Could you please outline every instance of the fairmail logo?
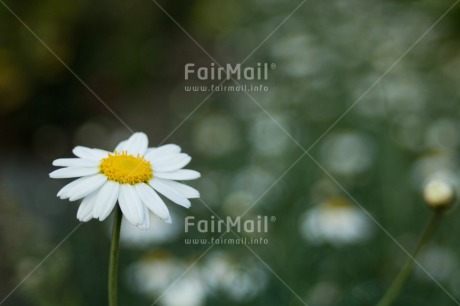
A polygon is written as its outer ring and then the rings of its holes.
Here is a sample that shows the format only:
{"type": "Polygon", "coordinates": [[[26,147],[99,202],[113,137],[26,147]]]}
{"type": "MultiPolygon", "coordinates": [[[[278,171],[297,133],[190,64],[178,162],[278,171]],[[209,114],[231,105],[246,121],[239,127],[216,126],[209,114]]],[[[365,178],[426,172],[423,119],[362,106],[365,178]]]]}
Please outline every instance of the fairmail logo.
{"type": "Polygon", "coordinates": [[[221,81],[234,79],[238,81],[241,80],[268,80],[270,70],[276,69],[276,64],[259,63],[255,66],[242,66],[242,64],[228,64],[220,66],[212,63],[208,66],[197,67],[194,63],[187,63],[184,68],[184,75],[185,81],[194,78],[201,80],[214,80],[221,81]]]}
{"type": "Polygon", "coordinates": [[[187,216],[184,221],[185,223],[185,232],[187,233],[193,229],[200,233],[221,233],[233,231],[237,233],[267,233],[269,229],[269,224],[276,221],[276,216],[258,216],[252,219],[247,219],[243,220],[240,216],[233,218],[229,216],[222,219],[218,219],[213,216],[207,219],[196,220],[195,216],[187,216]]]}

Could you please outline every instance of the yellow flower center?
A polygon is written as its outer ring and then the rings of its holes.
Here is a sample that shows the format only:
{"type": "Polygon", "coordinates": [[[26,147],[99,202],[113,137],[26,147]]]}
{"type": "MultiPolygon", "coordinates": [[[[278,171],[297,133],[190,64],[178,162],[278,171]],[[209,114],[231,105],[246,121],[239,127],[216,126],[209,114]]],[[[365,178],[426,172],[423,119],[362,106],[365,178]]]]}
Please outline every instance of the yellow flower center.
{"type": "Polygon", "coordinates": [[[121,184],[129,184],[133,185],[144,182],[147,182],[153,178],[153,171],[150,163],[138,154],[136,157],[132,155],[128,155],[126,151],[120,153],[116,151],[114,154],[109,154],[107,158],[102,159],[99,166],[101,174],[104,174],[109,180],[117,182],[121,184]]]}

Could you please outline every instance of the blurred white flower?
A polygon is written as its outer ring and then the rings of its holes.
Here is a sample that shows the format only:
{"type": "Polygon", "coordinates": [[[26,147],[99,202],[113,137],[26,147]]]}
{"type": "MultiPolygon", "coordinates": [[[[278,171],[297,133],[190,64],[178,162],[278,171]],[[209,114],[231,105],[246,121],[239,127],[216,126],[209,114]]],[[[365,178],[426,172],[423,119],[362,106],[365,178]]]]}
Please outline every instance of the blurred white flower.
{"type": "Polygon", "coordinates": [[[356,132],[344,132],[331,135],[325,141],[321,148],[321,152],[328,168],[335,173],[346,176],[350,176],[355,174],[359,174],[367,170],[371,165],[375,157],[373,144],[370,138],[366,135],[356,132]]]}
{"type": "Polygon", "coordinates": [[[441,179],[458,184],[458,179],[456,178],[456,174],[458,167],[456,160],[454,155],[447,152],[431,152],[428,154],[424,155],[417,160],[414,164],[411,173],[413,185],[415,187],[418,189],[420,185],[424,185],[428,181],[434,179],[441,179]]]}
{"type": "Polygon", "coordinates": [[[420,255],[418,260],[420,264],[426,271],[422,271],[420,267],[416,266],[415,274],[420,278],[431,282],[432,278],[428,276],[426,272],[439,281],[447,280],[453,273],[455,269],[459,268],[459,264],[455,253],[448,249],[443,247],[437,246],[431,246],[422,251],[420,255]]]}
{"type": "Polygon", "coordinates": [[[231,184],[233,190],[238,191],[245,191],[250,194],[257,196],[263,193],[272,183],[275,179],[271,169],[267,169],[266,167],[253,166],[249,166],[239,171],[235,176],[231,184]]]}
{"type": "Polygon", "coordinates": [[[223,252],[215,252],[207,258],[201,269],[203,280],[212,291],[217,292],[221,292],[233,300],[238,301],[245,301],[257,295],[261,290],[265,288],[267,281],[267,277],[263,268],[259,265],[252,262],[245,262],[240,259],[236,260],[229,255],[223,252]]]}
{"type": "Polygon", "coordinates": [[[455,120],[443,118],[432,123],[427,130],[425,135],[426,139],[426,144],[429,148],[438,149],[445,149],[443,150],[455,149],[460,143],[460,137],[458,136],[459,124],[455,120]]]}
{"type": "MultiPolygon", "coordinates": [[[[254,121],[252,127],[250,140],[257,152],[266,156],[278,156],[286,152],[290,145],[292,145],[292,141],[280,127],[272,120],[274,119],[268,117],[264,114],[261,116],[257,116],[254,121]]],[[[275,115],[275,120],[281,124],[281,126],[287,127],[287,121],[285,116],[275,115]]]]}
{"type": "Polygon", "coordinates": [[[185,264],[179,260],[164,254],[158,254],[144,259],[131,267],[131,275],[133,288],[147,295],[152,298],[158,298],[161,305],[168,306],[180,306],[184,305],[191,306],[197,306],[204,305],[207,294],[207,290],[200,277],[197,266],[190,270],[186,267],[192,263],[185,264]]]}
{"type": "MultiPolygon", "coordinates": [[[[159,244],[172,241],[178,237],[182,233],[183,223],[179,222],[175,222],[172,224],[167,224],[158,218],[151,218],[151,225],[150,229],[143,231],[139,231],[137,227],[128,222],[123,222],[121,226],[121,235],[120,239],[123,246],[134,248],[143,248],[152,245],[159,244]]],[[[172,218],[179,217],[173,213],[175,212],[170,212],[172,218]]],[[[111,226],[107,228],[111,231],[111,226]]]]}
{"type": "Polygon", "coordinates": [[[72,201],[83,199],[77,214],[79,220],[85,222],[97,217],[101,222],[108,217],[118,202],[125,218],[132,224],[141,229],[150,229],[150,217],[149,210],[169,224],[171,220],[168,209],[162,199],[158,196],[157,192],[174,202],[187,208],[191,205],[189,198],[199,198],[199,192],[193,188],[173,180],[189,180],[199,178],[200,174],[196,171],[183,169],[192,159],[189,155],[182,153],[179,146],[171,144],[155,148],[148,148],[148,137],[143,133],[135,133],[127,140],[120,142],[113,153],[99,149],[94,149],[78,146],[74,148],[73,153],[79,158],[68,158],[55,160],[52,165],[65,167],[49,173],[51,178],[79,178],[62,188],[57,195],[62,199],[68,199],[72,201]]]}
{"type": "Polygon", "coordinates": [[[139,291],[153,296],[160,294],[176,279],[182,274],[185,269],[183,263],[167,254],[162,254],[158,253],[141,260],[130,267],[133,288],[139,291]]]}
{"type": "Polygon", "coordinates": [[[324,243],[329,243],[338,246],[348,244],[357,243],[369,238],[371,231],[371,227],[367,217],[360,209],[355,207],[345,200],[341,198],[333,198],[321,203],[308,211],[301,217],[300,230],[303,237],[310,242],[319,244],[324,243]]]}
{"type": "Polygon", "coordinates": [[[271,54],[282,69],[281,71],[288,76],[295,78],[298,78],[312,75],[317,73],[329,63],[335,61],[335,56],[332,50],[318,43],[317,38],[306,33],[304,28],[304,33],[300,33],[290,34],[283,36],[272,44],[271,54]]]}
{"type": "Polygon", "coordinates": [[[206,300],[206,292],[205,288],[199,279],[195,278],[192,276],[187,275],[187,276],[181,278],[170,287],[164,294],[159,301],[165,306],[181,306],[185,305],[190,306],[197,306],[204,305],[206,300]]]}
{"type": "Polygon", "coordinates": [[[425,107],[427,94],[425,93],[426,87],[420,79],[418,75],[409,71],[409,69],[403,65],[398,69],[406,68],[406,72],[404,74],[404,78],[396,74],[385,79],[383,83],[385,87],[385,100],[389,112],[397,113],[415,113],[423,111],[425,107]]]}

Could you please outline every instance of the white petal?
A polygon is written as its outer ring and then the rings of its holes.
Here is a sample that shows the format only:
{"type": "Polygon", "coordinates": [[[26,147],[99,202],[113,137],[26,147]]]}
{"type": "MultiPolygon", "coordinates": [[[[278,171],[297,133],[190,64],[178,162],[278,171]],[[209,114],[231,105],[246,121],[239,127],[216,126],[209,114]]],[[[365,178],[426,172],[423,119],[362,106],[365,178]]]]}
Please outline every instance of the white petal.
{"type": "Polygon", "coordinates": [[[96,174],[100,171],[98,167],[69,167],[67,168],[63,168],[53,171],[48,175],[52,178],[69,178],[86,176],[96,174]]]}
{"type": "Polygon", "coordinates": [[[78,200],[86,196],[102,186],[107,180],[107,177],[103,175],[99,174],[97,175],[91,176],[86,178],[86,180],[82,180],[79,184],[75,185],[68,193],[69,197],[69,200],[72,201],[78,200]]]}
{"type": "Polygon", "coordinates": [[[155,176],[159,178],[173,180],[192,180],[201,177],[200,173],[194,170],[182,169],[183,170],[179,170],[172,172],[155,172],[155,176]]]}
{"type": "Polygon", "coordinates": [[[99,165],[99,161],[94,160],[90,160],[78,158],[64,158],[60,159],[54,160],[52,164],[55,166],[72,167],[96,167],[99,165]]]}
{"type": "Polygon", "coordinates": [[[116,146],[115,151],[119,152],[120,153],[125,150],[126,150],[126,146],[127,140],[123,140],[125,141],[122,141],[116,146]]]}
{"type": "Polygon", "coordinates": [[[76,156],[81,158],[88,159],[92,159],[90,160],[96,159],[92,151],[92,149],[86,147],[80,146],[76,146],[72,151],[76,156]]]}
{"type": "Polygon", "coordinates": [[[185,197],[175,190],[164,183],[164,181],[158,178],[153,178],[149,183],[154,189],[175,203],[184,207],[189,208],[191,205],[190,201],[185,197]]]}
{"type": "Polygon", "coordinates": [[[146,230],[150,229],[151,224],[150,221],[150,213],[147,207],[145,206],[143,207],[144,211],[144,217],[143,222],[137,227],[142,230],[146,230]]]}
{"type": "Polygon", "coordinates": [[[105,220],[111,213],[117,201],[119,194],[119,184],[115,182],[111,181],[107,181],[102,187],[97,198],[93,212],[93,218],[97,218],[101,221],[105,220]]]}
{"type": "Polygon", "coordinates": [[[98,192],[94,192],[84,198],[82,202],[79,207],[77,214],[77,219],[83,222],[87,222],[88,221],[92,218],[92,214],[94,207],[95,201],[97,197],[98,192]]]}
{"type": "Polygon", "coordinates": [[[154,160],[151,161],[153,170],[155,171],[164,172],[170,172],[178,170],[182,168],[188,164],[191,160],[191,157],[186,154],[182,153],[180,154],[176,154],[169,158],[165,158],[154,160]]]}
{"type": "MultiPolygon", "coordinates": [[[[157,156],[155,156],[149,160],[151,163],[157,166],[161,166],[161,165],[173,163],[181,160],[184,159],[189,156],[188,154],[184,153],[174,153],[172,154],[165,154],[157,156]]],[[[152,155],[153,154],[148,155],[151,157],[152,155]]]]}
{"type": "Polygon", "coordinates": [[[148,149],[146,155],[145,153],[145,158],[149,160],[155,158],[157,158],[161,156],[168,155],[176,154],[181,152],[181,148],[177,145],[173,144],[168,144],[156,148],[152,148],[148,149]]]}
{"type": "Polygon", "coordinates": [[[109,153],[113,153],[108,151],[96,148],[93,148],[92,150],[93,154],[94,154],[102,158],[104,158],[108,157],[109,153]]]}
{"type": "Polygon", "coordinates": [[[136,190],[138,193],[140,198],[145,205],[147,207],[155,214],[161,219],[166,222],[171,219],[170,216],[169,211],[167,207],[163,201],[153,189],[153,188],[143,183],[135,185],[136,190]]]}
{"type": "Polygon", "coordinates": [[[201,196],[200,195],[199,191],[187,185],[178,182],[167,180],[161,179],[157,179],[159,180],[164,184],[165,184],[179,193],[183,196],[190,199],[191,198],[198,198],[201,196]]]}
{"type": "Polygon", "coordinates": [[[134,187],[128,184],[120,185],[119,203],[122,211],[127,220],[131,223],[136,226],[142,223],[144,218],[143,214],[144,212],[143,208],[142,203],[134,187]]]}
{"type": "Polygon", "coordinates": [[[58,192],[57,196],[61,198],[62,199],[68,198],[69,196],[67,194],[73,187],[81,182],[81,181],[86,179],[88,177],[82,177],[80,178],[75,180],[66,185],[58,192]]]}
{"type": "Polygon", "coordinates": [[[127,141],[125,150],[127,150],[129,154],[131,154],[135,156],[138,154],[142,155],[146,152],[148,145],[148,139],[145,133],[139,132],[137,132],[132,135],[127,141]]]}
{"type": "Polygon", "coordinates": [[[94,160],[99,160],[108,156],[109,151],[106,151],[98,149],[93,149],[81,146],[78,146],[73,149],[73,153],[78,157],[85,159],[94,160]]]}

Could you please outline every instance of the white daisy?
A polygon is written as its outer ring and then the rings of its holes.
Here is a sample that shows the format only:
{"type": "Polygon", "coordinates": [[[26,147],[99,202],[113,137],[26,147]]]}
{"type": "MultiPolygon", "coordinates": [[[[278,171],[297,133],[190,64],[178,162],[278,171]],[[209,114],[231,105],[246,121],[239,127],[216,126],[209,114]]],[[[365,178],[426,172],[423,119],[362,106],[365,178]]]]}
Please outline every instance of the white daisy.
{"type": "Polygon", "coordinates": [[[65,186],[57,193],[58,197],[72,201],[83,199],[77,213],[77,218],[84,223],[94,217],[102,221],[109,216],[118,201],[122,213],[129,222],[141,229],[150,229],[150,210],[165,222],[171,223],[171,218],[167,207],[157,192],[175,203],[187,208],[191,206],[189,199],[194,198],[199,198],[200,194],[197,190],[184,184],[176,182],[174,180],[190,180],[200,178],[199,172],[182,168],[190,162],[191,156],[181,152],[181,148],[173,144],[164,145],[156,148],[148,148],[148,137],[143,133],[135,133],[129,139],[119,143],[114,152],[78,146],[74,148],[73,153],[79,158],[67,158],[54,160],[53,165],[65,167],[49,173],[51,178],[79,178],[65,186]]]}

